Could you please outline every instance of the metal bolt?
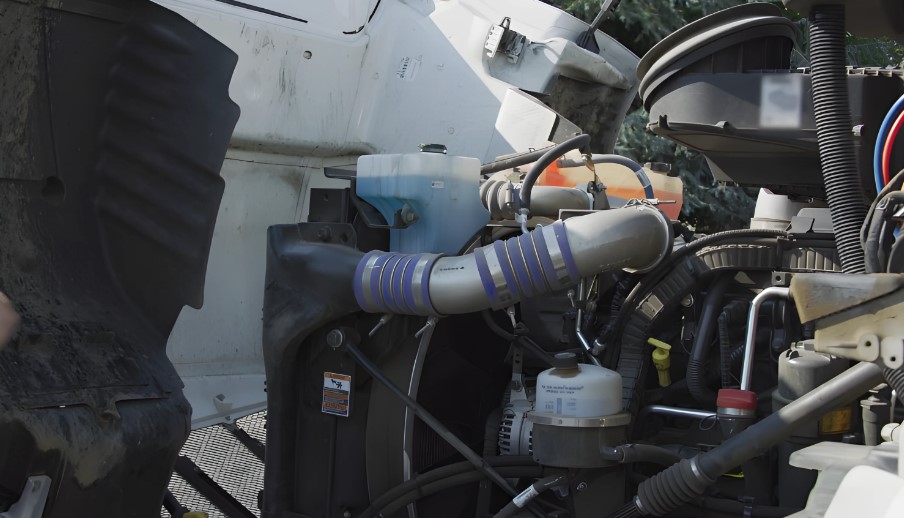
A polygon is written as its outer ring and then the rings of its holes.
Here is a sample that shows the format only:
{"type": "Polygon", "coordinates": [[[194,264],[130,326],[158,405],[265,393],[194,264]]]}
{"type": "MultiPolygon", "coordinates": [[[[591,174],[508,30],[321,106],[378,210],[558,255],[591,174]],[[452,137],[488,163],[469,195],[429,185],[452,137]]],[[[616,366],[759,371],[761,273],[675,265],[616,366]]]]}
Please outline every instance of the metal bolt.
{"type": "Polygon", "coordinates": [[[327,334],[326,341],[331,348],[336,349],[343,345],[345,341],[345,335],[343,331],[339,329],[333,329],[327,334]]]}
{"type": "Polygon", "coordinates": [[[343,518],[351,518],[352,516],[352,514],[350,510],[345,510],[343,513],[343,518]]]}
{"type": "Polygon", "coordinates": [[[588,484],[585,482],[581,482],[575,487],[576,491],[581,492],[587,489],[588,488],[588,484]]]}
{"type": "Polygon", "coordinates": [[[690,307],[694,304],[694,299],[692,295],[687,295],[681,300],[680,304],[684,307],[690,307]]]}

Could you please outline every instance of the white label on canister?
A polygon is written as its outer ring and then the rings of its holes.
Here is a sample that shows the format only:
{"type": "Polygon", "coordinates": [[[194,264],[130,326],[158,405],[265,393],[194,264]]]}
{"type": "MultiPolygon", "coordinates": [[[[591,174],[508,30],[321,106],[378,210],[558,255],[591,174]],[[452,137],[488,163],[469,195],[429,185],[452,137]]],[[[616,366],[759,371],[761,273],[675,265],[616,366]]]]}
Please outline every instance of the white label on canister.
{"type": "Polygon", "coordinates": [[[522,508],[529,502],[534,498],[540,494],[532,485],[513,498],[513,502],[518,508],[522,508]]]}
{"type": "Polygon", "coordinates": [[[434,189],[442,189],[445,187],[444,182],[445,181],[432,181],[430,186],[434,189]]]}
{"type": "Polygon", "coordinates": [[[551,384],[541,384],[540,388],[546,394],[551,394],[556,396],[546,400],[542,412],[567,416],[576,414],[578,409],[578,399],[574,396],[585,388],[583,385],[569,385],[564,383],[555,385],[551,384]]]}

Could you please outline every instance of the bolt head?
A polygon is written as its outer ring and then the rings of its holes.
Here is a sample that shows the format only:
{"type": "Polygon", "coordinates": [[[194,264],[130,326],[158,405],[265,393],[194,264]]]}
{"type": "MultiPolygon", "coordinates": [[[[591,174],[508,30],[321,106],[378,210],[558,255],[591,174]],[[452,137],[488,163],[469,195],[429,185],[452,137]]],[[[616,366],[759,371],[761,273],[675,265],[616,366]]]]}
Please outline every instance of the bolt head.
{"type": "Polygon", "coordinates": [[[581,492],[587,489],[588,488],[588,484],[585,482],[581,482],[575,487],[576,491],[581,492]]]}
{"type": "Polygon", "coordinates": [[[333,329],[327,334],[326,341],[330,347],[335,349],[340,347],[345,341],[345,335],[343,331],[339,329],[333,329]]]}

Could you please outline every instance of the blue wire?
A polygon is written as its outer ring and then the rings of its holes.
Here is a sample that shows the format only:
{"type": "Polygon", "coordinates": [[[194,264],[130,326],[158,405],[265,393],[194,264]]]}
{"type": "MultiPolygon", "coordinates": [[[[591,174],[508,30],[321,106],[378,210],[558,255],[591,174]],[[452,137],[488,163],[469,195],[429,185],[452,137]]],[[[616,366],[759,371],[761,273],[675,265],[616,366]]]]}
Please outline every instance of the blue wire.
{"type": "Polygon", "coordinates": [[[904,94],[894,103],[884,119],[876,136],[873,165],[874,169],[874,177],[878,193],[884,186],[882,175],[882,152],[892,124],[897,117],[904,108],[904,94]]]}

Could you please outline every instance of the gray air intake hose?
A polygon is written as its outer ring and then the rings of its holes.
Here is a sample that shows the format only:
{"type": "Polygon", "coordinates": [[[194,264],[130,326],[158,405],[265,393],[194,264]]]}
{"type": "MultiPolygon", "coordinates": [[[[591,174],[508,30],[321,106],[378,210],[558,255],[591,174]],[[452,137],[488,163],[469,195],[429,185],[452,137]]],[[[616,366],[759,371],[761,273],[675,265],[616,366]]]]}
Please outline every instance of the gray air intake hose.
{"type": "MultiPolygon", "coordinates": [[[[588,192],[575,188],[548,186],[535,186],[532,193],[531,215],[558,219],[560,209],[585,210],[592,208],[592,202],[588,192]]],[[[514,219],[516,214],[515,191],[512,183],[502,180],[488,180],[480,186],[480,194],[481,200],[490,213],[492,219],[497,220],[514,219]]]]}
{"type": "Polygon", "coordinates": [[[577,284],[581,278],[616,269],[647,270],[655,266],[670,253],[673,236],[671,222],[658,209],[637,205],[570,218],[503,241],[497,241],[463,256],[443,257],[438,254],[404,254],[373,251],[366,254],[359,263],[355,272],[353,286],[356,298],[362,310],[377,313],[393,313],[428,316],[476,312],[490,307],[497,309],[511,306],[523,299],[567,288],[577,284]]]}

